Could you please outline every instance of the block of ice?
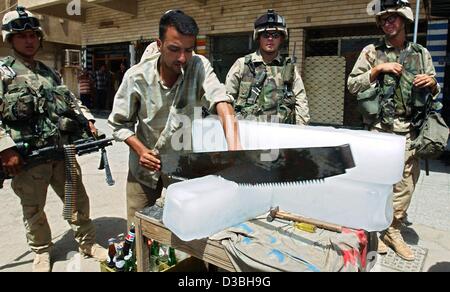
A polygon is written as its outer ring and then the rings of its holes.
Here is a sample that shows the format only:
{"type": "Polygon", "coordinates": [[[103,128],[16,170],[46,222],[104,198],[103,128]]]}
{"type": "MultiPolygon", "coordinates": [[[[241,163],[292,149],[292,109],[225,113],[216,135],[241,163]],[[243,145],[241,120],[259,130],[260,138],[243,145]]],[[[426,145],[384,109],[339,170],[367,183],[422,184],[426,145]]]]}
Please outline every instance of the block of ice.
{"type": "Polygon", "coordinates": [[[386,229],[391,223],[393,218],[392,197],[392,187],[387,185],[379,185],[347,180],[338,178],[330,178],[321,183],[303,183],[275,186],[241,186],[217,176],[208,176],[171,185],[168,189],[164,208],[163,223],[175,234],[184,241],[205,238],[230,227],[256,217],[268,211],[273,206],[279,206],[281,210],[324,221],[342,225],[347,227],[372,231],[378,231],[386,229]]]}
{"type": "Polygon", "coordinates": [[[216,176],[208,176],[191,180],[170,185],[168,189],[164,207],[163,220],[164,225],[168,228],[182,240],[187,241],[208,237],[226,228],[246,221],[264,213],[269,210],[269,206],[271,206],[272,192],[271,188],[259,188],[255,192],[247,191],[247,187],[240,187],[235,183],[216,176]]]}
{"type": "Polygon", "coordinates": [[[319,183],[306,183],[292,186],[278,187],[273,188],[273,195],[272,202],[273,206],[279,206],[281,210],[289,212],[303,216],[337,224],[356,229],[363,229],[369,231],[380,231],[389,227],[393,219],[392,186],[388,185],[369,183],[344,179],[341,177],[330,177],[319,183]]]}

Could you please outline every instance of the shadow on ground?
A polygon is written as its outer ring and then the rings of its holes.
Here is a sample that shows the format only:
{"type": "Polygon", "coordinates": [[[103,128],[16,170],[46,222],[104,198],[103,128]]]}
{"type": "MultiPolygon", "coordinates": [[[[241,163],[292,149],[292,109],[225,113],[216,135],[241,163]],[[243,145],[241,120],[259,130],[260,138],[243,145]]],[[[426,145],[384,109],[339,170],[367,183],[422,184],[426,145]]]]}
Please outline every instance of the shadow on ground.
{"type": "MultiPolygon", "coordinates": [[[[448,173],[450,169],[450,152],[446,151],[442,156],[435,160],[429,160],[429,170],[433,172],[446,173],[448,173]]],[[[421,165],[422,170],[425,170],[425,164],[422,160],[421,165]]]]}
{"type": "MultiPolygon", "coordinates": [[[[119,234],[124,233],[127,229],[127,224],[125,219],[119,218],[115,218],[103,217],[92,220],[96,228],[96,239],[97,243],[106,248],[108,244],[108,239],[115,237],[119,234]]],[[[55,244],[52,251],[52,258],[54,262],[64,261],[71,257],[74,252],[78,252],[78,245],[74,238],[72,230],[68,230],[60,239],[54,242],[55,244]]]]}
{"type": "MultiPolygon", "coordinates": [[[[97,243],[104,247],[107,247],[109,239],[123,233],[127,230],[126,221],[122,218],[112,218],[105,217],[92,220],[96,228],[96,233],[97,243]]],[[[68,260],[71,256],[72,258],[74,252],[78,253],[78,245],[74,238],[72,230],[68,229],[62,236],[53,239],[54,245],[52,252],[52,263],[68,260]]],[[[26,251],[10,262],[0,267],[0,271],[31,264],[33,261],[29,255],[33,256],[31,251],[26,251]]]]}
{"type": "Polygon", "coordinates": [[[416,231],[413,228],[409,227],[402,227],[401,234],[402,232],[402,236],[403,236],[406,243],[412,245],[417,245],[419,242],[420,238],[416,231]]]}
{"type": "Polygon", "coordinates": [[[450,262],[440,262],[429,268],[428,272],[450,272],[450,262]]]}
{"type": "Polygon", "coordinates": [[[110,110],[91,110],[91,112],[95,118],[103,119],[107,119],[109,116],[111,112],[110,110]]]}

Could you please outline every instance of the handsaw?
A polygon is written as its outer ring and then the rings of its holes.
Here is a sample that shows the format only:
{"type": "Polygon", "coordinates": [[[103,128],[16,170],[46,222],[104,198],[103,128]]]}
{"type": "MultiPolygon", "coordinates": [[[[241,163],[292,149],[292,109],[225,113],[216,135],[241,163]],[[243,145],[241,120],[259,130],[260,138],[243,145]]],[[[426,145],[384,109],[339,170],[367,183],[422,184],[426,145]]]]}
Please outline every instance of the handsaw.
{"type": "Polygon", "coordinates": [[[243,185],[284,184],[307,181],[315,181],[346,173],[346,169],[355,167],[350,145],[341,145],[343,146],[329,147],[297,148],[266,150],[248,150],[228,152],[206,152],[202,153],[184,152],[174,152],[161,154],[162,167],[161,172],[172,181],[182,181],[210,175],[216,175],[243,185]]]}

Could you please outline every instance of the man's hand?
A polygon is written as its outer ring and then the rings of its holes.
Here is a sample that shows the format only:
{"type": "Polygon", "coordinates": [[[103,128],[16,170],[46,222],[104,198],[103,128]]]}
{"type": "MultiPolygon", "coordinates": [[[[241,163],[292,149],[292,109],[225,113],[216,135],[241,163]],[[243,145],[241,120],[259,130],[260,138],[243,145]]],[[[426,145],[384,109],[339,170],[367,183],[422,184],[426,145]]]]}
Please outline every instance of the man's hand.
{"type": "Polygon", "coordinates": [[[96,127],[95,126],[93,121],[89,121],[89,128],[91,132],[94,136],[95,137],[97,137],[98,131],[96,127]]]}
{"type": "Polygon", "coordinates": [[[218,114],[220,120],[221,120],[224,132],[227,142],[229,151],[235,151],[242,150],[242,147],[239,134],[238,120],[237,119],[232,105],[226,102],[221,102],[216,105],[216,110],[218,114]]]}
{"type": "Polygon", "coordinates": [[[386,73],[391,73],[395,75],[395,76],[399,76],[402,75],[403,70],[403,66],[398,63],[385,63],[380,65],[381,69],[381,72],[386,73]]]}
{"type": "Polygon", "coordinates": [[[161,162],[159,159],[159,155],[157,152],[147,149],[138,153],[139,157],[139,164],[143,167],[148,169],[152,171],[160,171],[161,169],[161,162]]]}
{"type": "Polygon", "coordinates": [[[397,76],[401,76],[403,71],[403,67],[401,64],[397,63],[393,62],[395,63],[386,63],[380,64],[373,68],[371,72],[371,82],[374,82],[378,77],[381,73],[393,74],[397,76]]]}
{"type": "Polygon", "coordinates": [[[397,63],[393,62],[395,63],[386,63],[378,65],[379,68],[382,73],[394,74],[394,75],[398,76],[402,75],[403,67],[401,64],[397,63]]]}
{"type": "Polygon", "coordinates": [[[419,88],[423,88],[428,87],[433,90],[436,86],[436,80],[432,77],[428,75],[424,74],[421,74],[416,76],[413,82],[413,85],[419,88]]]}
{"type": "Polygon", "coordinates": [[[23,165],[23,161],[18,152],[11,148],[9,148],[0,153],[1,160],[3,171],[7,174],[12,175],[10,176],[15,176],[19,174],[23,165]]]}
{"type": "Polygon", "coordinates": [[[161,162],[159,158],[159,154],[155,151],[150,150],[135,136],[130,136],[125,142],[139,157],[139,165],[152,171],[161,171],[161,162]]]}

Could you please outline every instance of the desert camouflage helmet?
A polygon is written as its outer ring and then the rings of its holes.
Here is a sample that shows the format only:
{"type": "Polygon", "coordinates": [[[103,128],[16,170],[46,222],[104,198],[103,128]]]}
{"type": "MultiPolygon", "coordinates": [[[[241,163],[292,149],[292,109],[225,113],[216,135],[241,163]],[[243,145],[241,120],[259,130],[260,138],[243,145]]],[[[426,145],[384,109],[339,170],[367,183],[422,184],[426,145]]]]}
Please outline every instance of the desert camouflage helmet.
{"type": "Polygon", "coordinates": [[[3,41],[6,42],[11,35],[22,32],[27,30],[31,30],[37,32],[41,38],[44,34],[39,21],[34,15],[23,7],[19,5],[15,11],[11,11],[5,14],[3,18],[2,25],[2,33],[3,41]]]}
{"type": "Polygon", "coordinates": [[[278,31],[284,34],[285,37],[288,38],[288,33],[285,18],[278,14],[274,10],[270,9],[266,13],[261,16],[255,21],[254,28],[254,37],[255,41],[258,38],[259,34],[265,31],[278,31]]]}
{"type": "Polygon", "coordinates": [[[389,13],[396,13],[400,15],[410,22],[414,22],[414,14],[410,6],[410,4],[408,0],[379,0],[379,9],[381,10],[376,13],[376,21],[379,26],[380,26],[381,22],[380,23],[381,16],[382,16],[389,13]]]}

